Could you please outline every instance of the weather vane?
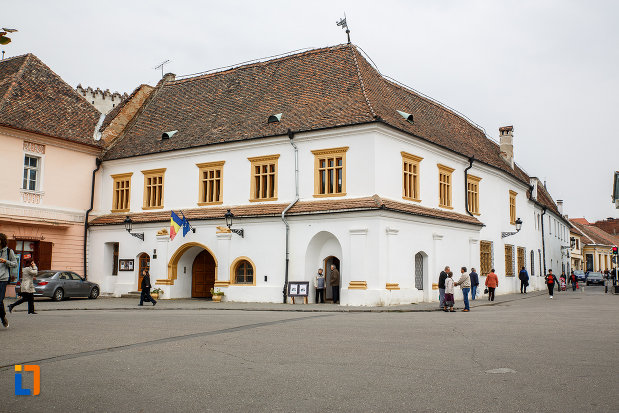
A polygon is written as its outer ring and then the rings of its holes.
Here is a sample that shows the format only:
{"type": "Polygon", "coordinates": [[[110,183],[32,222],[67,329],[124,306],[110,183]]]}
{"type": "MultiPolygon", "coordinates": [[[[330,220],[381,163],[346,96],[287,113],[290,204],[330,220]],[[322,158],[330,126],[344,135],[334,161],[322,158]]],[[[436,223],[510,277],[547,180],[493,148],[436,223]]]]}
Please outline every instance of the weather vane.
{"type": "Polygon", "coordinates": [[[161,63],[154,68],[155,70],[161,68],[162,76],[163,79],[164,73],[164,65],[170,62],[170,60],[165,60],[165,61],[161,63]]]}
{"type": "Polygon", "coordinates": [[[349,28],[347,24],[347,21],[345,13],[344,14],[344,18],[340,19],[337,23],[336,21],[336,25],[346,29],[346,32],[349,44],[351,43],[350,36],[350,32],[349,28]]]}

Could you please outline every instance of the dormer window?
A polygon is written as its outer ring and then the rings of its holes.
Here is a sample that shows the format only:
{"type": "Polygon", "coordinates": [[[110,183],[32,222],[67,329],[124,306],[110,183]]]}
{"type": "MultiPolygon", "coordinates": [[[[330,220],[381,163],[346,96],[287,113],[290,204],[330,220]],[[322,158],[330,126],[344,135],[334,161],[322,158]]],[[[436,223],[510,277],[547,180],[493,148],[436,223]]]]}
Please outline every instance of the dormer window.
{"type": "Polygon", "coordinates": [[[280,114],[276,114],[269,116],[267,123],[276,123],[280,122],[283,113],[278,113],[280,114]]]}
{"type": "Polygon", "coordinates": [[[398,113],[407,121],[412,124],[413,122],[414,124],[414,119],[413,115],[402,111],[397,110],[398,113]]]}

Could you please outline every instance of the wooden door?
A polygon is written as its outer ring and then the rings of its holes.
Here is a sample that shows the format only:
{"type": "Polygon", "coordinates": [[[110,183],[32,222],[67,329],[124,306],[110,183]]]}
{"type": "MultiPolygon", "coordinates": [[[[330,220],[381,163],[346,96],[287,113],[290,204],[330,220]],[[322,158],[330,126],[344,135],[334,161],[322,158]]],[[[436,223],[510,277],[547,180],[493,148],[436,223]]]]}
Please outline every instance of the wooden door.
{"type": "Polygon", "coordinates": [[[139,255],[138,260],[139,267],[138,272],[138,286],[137,291],[141,291],[141,287],[143,276],[143,270],[150,270],[150,258],[148,254],[147,253],[143,253],[139,255]]]}
{"type": "Polygon", "coordinates": [[[208,298],[212,297],[210,290],[214,287],[215,277],[215,271],[216,267],[214,259],[208,251],[204,250],[198,254],[194,260],[192,268],[192,297],[201,298],[208,298]]]}
{"type": "MultiPolygon", "coordinates": [[[[340,268],[340,260],[336,257],[330,256],[324,259],[324,267],[323,272],[325,275],[325,301],[332,301],[333,299],[332,294],[332,290],[330,282],[331,266],[333,264],[339,272],[340,268]]],[[[341,283],[341,277],[340,280],[340,289],[342,284],[341,283]]]]}

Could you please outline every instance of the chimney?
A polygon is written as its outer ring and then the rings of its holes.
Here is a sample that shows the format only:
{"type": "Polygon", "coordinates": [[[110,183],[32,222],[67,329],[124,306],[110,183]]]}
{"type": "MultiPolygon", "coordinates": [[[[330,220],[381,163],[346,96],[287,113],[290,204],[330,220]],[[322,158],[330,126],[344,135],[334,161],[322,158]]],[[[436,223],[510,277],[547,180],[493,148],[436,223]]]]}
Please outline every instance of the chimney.
{"type": "Polygon", "coordinates": [[[156,87],[158,88],[162,86],[164,84],[175,80],[175,74],[173,73],[166,73],[158,83],[156,87]]]}
{"type": "Polygon", "coordinates": [[[509,164],[512,169],[514,168],[513,143],[513,126],[506,126],[499,128],[500,136],[500,154],[503,159],[509,164]]]}
{"type": "Polygon", "coordinates": [[[561,216],[563,216],[563,200],[557,200],[556,202],[558,210],[561,216]]]}
{"type": "Polygon", "coordinates": [[[531,191],[531,198],[536,201],[537,201],[538,195],[538,179],[535,177],[530,177],[530,184],[532,188],[531,191]]]}

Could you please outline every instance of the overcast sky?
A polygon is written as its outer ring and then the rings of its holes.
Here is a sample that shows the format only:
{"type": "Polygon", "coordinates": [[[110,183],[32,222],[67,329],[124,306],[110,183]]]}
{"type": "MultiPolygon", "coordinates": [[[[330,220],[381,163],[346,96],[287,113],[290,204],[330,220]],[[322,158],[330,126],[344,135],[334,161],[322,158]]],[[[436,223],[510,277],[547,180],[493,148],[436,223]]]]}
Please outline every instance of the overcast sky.
{"type": "Polygon", "coordinates": [[[619,1],[582,0],[484,1],[388,1],[267,1],[42,1],[3,2],[0,26],[18,29],[11,44],[0,47],[8,57],[30,52],[38,56],[68,83],[130,93],[140,83],[156,84],[162,74],[153,67],[169,58],[164,71],[184,75],[305,48],[335,45],[346,41],[345,32],[334,23],[346,13],[353,43],[362,48],[383,73],[462,112],[497,140],[499,126],[514,125],[515,160],[528,174],[545,180],[554,199],[563,199],[568,216],[593,220],[619,216],[611,200],[613,173],[619,166],[619,101],[619,1]]]}

